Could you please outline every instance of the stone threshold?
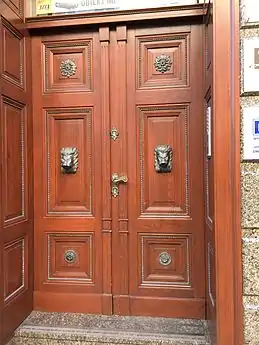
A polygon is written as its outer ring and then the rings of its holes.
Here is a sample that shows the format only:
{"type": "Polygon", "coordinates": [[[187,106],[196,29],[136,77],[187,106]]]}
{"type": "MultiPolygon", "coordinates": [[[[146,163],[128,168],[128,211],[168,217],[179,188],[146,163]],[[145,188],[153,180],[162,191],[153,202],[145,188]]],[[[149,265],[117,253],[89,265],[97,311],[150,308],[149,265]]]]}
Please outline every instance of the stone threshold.
{"type": "Polygon", "coordinates": [[[34,311],[21,325],[15,332],[14,338],[7,345],[41,345],[80,345],[148,345],[209,345],[210,343],[206,333],[206,323],[202,320],[160,318],[142,317],[91,315],[71,313],[54,313],[36,312],[34,311]]]}

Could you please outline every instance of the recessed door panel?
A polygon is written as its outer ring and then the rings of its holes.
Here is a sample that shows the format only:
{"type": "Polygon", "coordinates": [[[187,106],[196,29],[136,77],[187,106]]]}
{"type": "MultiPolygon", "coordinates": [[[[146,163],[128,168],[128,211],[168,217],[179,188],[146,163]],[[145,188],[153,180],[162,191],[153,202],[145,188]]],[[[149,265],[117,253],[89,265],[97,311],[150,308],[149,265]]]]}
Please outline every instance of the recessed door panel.
{"type": "Polygon", "coordinates": [[[93,108],[86,108],[56,109],[45,109],[46,133],[45,132],[47,145],[45,152],[47,164],[47,175],[48,173],[47,184],[48,199],[47,206],[47,214],[64,215],[92,215],[93,211],[92,198],[92,183],[93,179],[92,174],[92,118],[93,108]]]}
{"type": "Polygon", "coordinates": [[[189,203],[188,196],[188,191],[189,187],[188,180],[188,133],[189,111],[188,105],[176,105],[151,106],[137,107],[136,112],[137,117],[139,137],[138,154],[139,158],[137,162],[140,187],[140,217],[167,217],[188,216],[189,203]]]}
{"type": "Polygon", "coordinates": [[[3,211],[4,223],[5,225],[25,219],[28,213],[26,200],[27,198],[26,192],[24,187],[27,181],[27,174],[25,170],[27,166],[26,154],[25,153],[27,148],[26,129],[25,125],[26,123],[26,110],[24,104],[21,104],[7,97],[3,97],[2,100],[4,139],[4,153],[5,167],[3,177],[3,211]]]}
{"type": "Polygon", "coordinates": [[[189,41],[189,33],[174,33],[166,32],[168,33],[142,35],[136,38],[138,62],[139,62],[137,66],[138,72],[138,88],[144,88],[163,87],[172,88],[188,86],[189,82],[189,68],[188,70],[189,63],[188,59],[189,41]]]}

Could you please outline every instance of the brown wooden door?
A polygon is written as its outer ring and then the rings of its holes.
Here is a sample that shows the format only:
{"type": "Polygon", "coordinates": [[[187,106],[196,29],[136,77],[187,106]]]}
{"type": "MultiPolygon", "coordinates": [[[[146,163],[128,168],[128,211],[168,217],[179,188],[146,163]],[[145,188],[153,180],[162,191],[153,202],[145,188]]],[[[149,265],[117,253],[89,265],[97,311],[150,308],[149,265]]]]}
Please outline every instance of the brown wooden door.
{"type": "Polygon", "coordinates": [[[202,33],[200,25],[174,25],[151,24],[141,27],[120,25],[81,32],[43,35],[33,37],[34,91],[35,207],[35,263],[35,307],[45,310],[91,312],[96,313],[185,317],[204,317],[204,282],[203,172],[202,33]],[[70,168],[61,165],[62,148],[75,148],[65,154],[65,158],[75,160],[70,168]],[[114,173],[123,180],[119,183],[110,183],[114,173]],[[40,71],[37,67],[41,59],[43,67],[40,71]],[[118,136],[110,137],[116,128],[118,136]]]}
{"type": "Polygon", "coordinates": [[[36,309],[62,311],[102,313],[106,296],[103,292],[103,277],[106,273],[102,257],[108,255],[105,248],[106,235],[102,230],[103,197],[102,162],[102,118],[100,74],[101,61],[99,31],[79,32],[72,30],[63,34],[38,36],[32,38],[32,52],[34,95],[34,155],[35,177],[35,282],[34,300],[36,309]]]}
{"type": "Polygon", "coordinates": [[[204,273],[204,238],[203,209],[204,205],[203,186],[203,115],[202,92],[202,31],[200,25],[168,26],[159,24],[139,27],[118,27],[114,34],[114,44],[117,48],[115,57],[111,62],[113,72],[112,91],[111,125],[118,129],[120,136],[112,145],[112,171],[127,176],[128,182],[120,186],[120,197],[112,199],[115,204],[113,215],[113,274],[114,312],[141,315],[181,317],[204,317],[205,278],[204,273]]]}

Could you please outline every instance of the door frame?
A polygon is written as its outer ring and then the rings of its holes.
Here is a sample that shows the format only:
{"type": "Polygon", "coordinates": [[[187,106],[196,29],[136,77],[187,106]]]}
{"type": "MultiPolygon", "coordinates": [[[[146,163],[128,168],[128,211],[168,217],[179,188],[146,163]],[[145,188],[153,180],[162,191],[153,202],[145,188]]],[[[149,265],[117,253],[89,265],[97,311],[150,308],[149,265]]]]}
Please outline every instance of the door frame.
{"type": "MultiPolygon", "coordinates": [[[[243,315],[242,292],[242,254],[240,208],[240,117],[239,48],[239,0],[214,0],[213,9],[213,65],[213,105],[215,117],[214,132],[214,185],[215,189],[214,202],[215,221],[216,289],[216,325],[217,345],[243,345],[243,315]],[[224,83],[222,83],[222,75],[224,75],[224,83]]],[[[184,17],[201,15],[201,5],[184,6],[185,12],[180,8],[171,12],[170,7],[161,11],[153,10],[124,11],[116,14],[91,15],[84,14],[42,18],[30,18],[26,20],[26,28],[32,29],[52,27],[121,22],[163,18],[184,17]]],[[[203,9],[204,15],[206,11],[206,4],[203,9]]]]}
{"type": "Polygon", "coordinates": [[[216,0],[213,4],[213,59],[214,63],[213,82],[213,90],[215,118],[214,129],[214,162],[215,214],[215,243],[216,265],[216,321],[217,345],[243,345],[243,315],[242,292],[242,255],[240,209],[241,196],[240,189],[240,85],[239,78],[240,68],[239,63],[240,59],[239,40],[239,0],[216,0]],[[224,83],[222,83],[222,75],[224,75],[224,83]]]}

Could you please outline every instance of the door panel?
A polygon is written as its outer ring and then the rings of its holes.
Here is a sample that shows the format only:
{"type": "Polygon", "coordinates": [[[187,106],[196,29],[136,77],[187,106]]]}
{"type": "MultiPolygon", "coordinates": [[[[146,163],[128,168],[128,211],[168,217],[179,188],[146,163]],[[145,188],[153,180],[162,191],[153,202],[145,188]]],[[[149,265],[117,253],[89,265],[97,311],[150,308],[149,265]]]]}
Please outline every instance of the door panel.
{"type": "Polygon", "coordinates": [[[129,277],[130,309],[132,314],[183,317],[204,317],[204,296],[205,292],[204,281],[203,169],[202,163],[203,154],[203,131],[201,78],[202,74],[202,34],[200,26],[189,26],[140,28],[128,30],[128,74],[127,87],[128,163],[129,247],[129,277]]]}
{"type": "Polygon", "coordinates": [[[34,84],[37,89],[34,96],[34,130],[37,134],[34,141],[35,155],[35,239],[35,308],[44,310],[67,311],[102,313],[102,257],[107,254],[102,252],[102,233],[101,229],[102,203],[102,192],[101,125],[102,127],[100,100],[100,45],[98,31],[83,33],[68,33],[33,38],[34,84]],[[44,67],[40,70],[36,65],[41,60],[44,67]]]}
{"type": "Polygon", "coordinates": [[[142,218],[149,217],[163,217],[188,216],[188,176],[189,172],[188,165],[181,162],[187,162],[188,148],[188,138],[187,134],[188,118],[189,109],[185,106],[178,105],[152,106],[137,106],[137,115],[139,122],[137,125],[137,133],[139,138],[138,156],[140,161],[138,175],[140,175],[140,196],[138,199],[139,203],[140,215],[142,218]],[[173,152],[168,152],[172,157],[171,168],[174,172],[174,176],[168,173],[157,173],[160,168],[159,163],[154,169],[154,162],[156,162],[159,152],[155,153],[150,147],[156,148],[159,144],[165,142],[172,148],[175,148],[173,152]]]}
{"type": "Polygon", "coordinates": [[[1,295],[2,329],[0,343],[7,341],[17,326],[25,319],[32,309],[33,260],[33,228],[32,165],[31,142],[32,134],[31,111],[30,107],[31,101],[31,89],[30,70],[27,65],[27,61],[30,61],[30,43],[25,31],[19,31],[5,18],[1,16],[0,25],[0,50],[1,54],[0,61],[1,74],[0,85],[0,96],[1,156],[1,247],[2,263],[1,267],[3,291],[1,295]]]}
{"type": "Polygon", "coordinates": [[[47,214],[63,215],[61,214],[71,215],[78,213],[88,215],[92,215],[92,193],[91,189],[92,181],[92,108],[88,108],[65,110],[47,110],[46,136],[48,149],[47,154],[49,158],[47,191],[49,196],[47,214]],[[57,145],[62,148],[69,147],[74,147],[78,150],[75,154],[78,167],[75,166],[76,174],[66,174],[64,169],[62,174],[56,174],[56,167],[60,166],[61,157],[61,153],[56,150],[57,145]],[[80,168],[79,165],[79,153],[80,151],[80,168]]]}

